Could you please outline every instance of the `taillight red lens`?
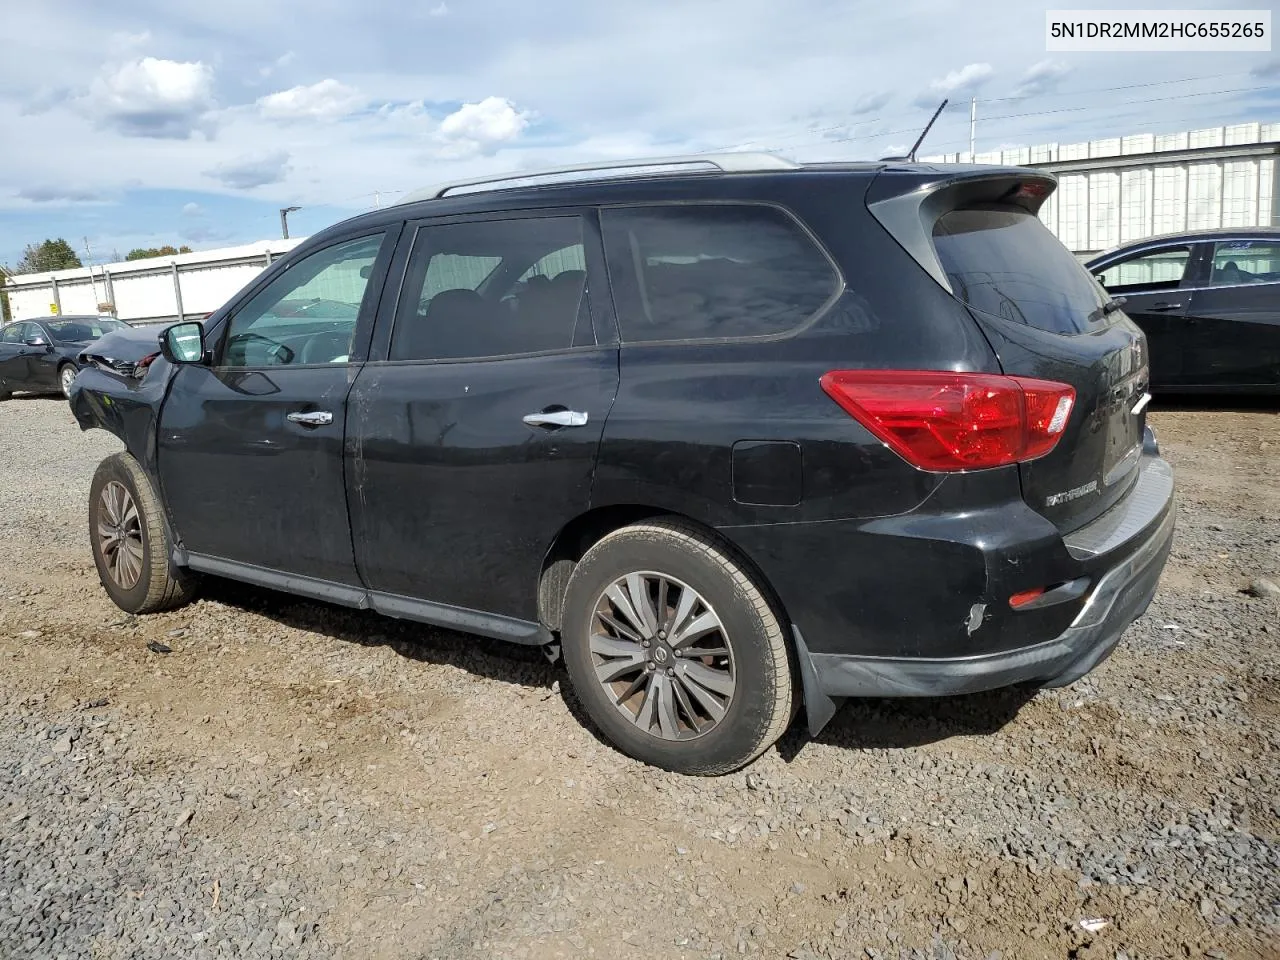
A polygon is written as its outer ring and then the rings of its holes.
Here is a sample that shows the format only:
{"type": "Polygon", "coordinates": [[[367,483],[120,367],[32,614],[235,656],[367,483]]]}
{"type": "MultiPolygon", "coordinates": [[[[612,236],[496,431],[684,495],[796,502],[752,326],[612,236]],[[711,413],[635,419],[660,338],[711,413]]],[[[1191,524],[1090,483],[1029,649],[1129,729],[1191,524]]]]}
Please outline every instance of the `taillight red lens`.
{"type": "Polygon", "coordinates": [[[870,431],[915,467],[933,471],[958,471],[982,469],[1030,460],[1050,453],[1062,435],[1074,404],[1075,390],[1069,385],[1036,379],[988,374],[924,371],[853,370],[828,372],[819,381],[825,392],[870,431]]]}

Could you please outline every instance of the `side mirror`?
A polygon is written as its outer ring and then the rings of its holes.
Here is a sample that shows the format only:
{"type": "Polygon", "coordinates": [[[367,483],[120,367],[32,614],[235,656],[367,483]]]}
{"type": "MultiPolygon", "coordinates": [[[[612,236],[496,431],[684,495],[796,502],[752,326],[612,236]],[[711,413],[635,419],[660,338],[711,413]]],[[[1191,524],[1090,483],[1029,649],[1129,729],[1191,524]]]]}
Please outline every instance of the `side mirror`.
{"type": "Polygon", "coordinates": [[[166,328],[160,338],[161,352],[167,361],[174,364],[186,364],[199,363],[204,359],[205,351],[202,325],[197,322],[183,322],[166,328]]]}
{"type": "Polygon", "coordinates": [[[44,337],[37,335],[25,339],[25,345],[33,347],[43,347],[48,346],[48,343],[44,337]]]}

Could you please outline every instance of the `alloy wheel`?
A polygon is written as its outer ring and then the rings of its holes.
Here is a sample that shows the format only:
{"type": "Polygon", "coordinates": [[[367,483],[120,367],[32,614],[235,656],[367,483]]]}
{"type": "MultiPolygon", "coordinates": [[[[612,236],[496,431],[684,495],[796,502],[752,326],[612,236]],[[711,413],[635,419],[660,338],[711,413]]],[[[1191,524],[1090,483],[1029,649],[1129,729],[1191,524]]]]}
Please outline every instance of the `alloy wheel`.
{"type": "Polygon", "coordinates": [[[592,618],[589,645],[596,677],[620,713],[645,732],[665,740],[682,741],[700,737],[716,727],[725,716],[737,686],[732,644],[720,616],[695,589],[671,576],[654,572],[635,572],[614,581],[598,598],[592,618]]]}
{"type": "Polygon", "coordinates": [[[133,497],[123,484],[114,480],[106,484],[101,493],[97,531],[100,550],[109,575],[119,587],[129,590],[137,584],[143,569],[143,542],[140,515],[133,497]]]}
{"type": "Polygon", "coordinates": [[[70,390],[73,382],[77,374],[77,370],[70,366],[65,366],[62,370],[59,376],[60,384],[64,396],[69,396],[70,390]]]}

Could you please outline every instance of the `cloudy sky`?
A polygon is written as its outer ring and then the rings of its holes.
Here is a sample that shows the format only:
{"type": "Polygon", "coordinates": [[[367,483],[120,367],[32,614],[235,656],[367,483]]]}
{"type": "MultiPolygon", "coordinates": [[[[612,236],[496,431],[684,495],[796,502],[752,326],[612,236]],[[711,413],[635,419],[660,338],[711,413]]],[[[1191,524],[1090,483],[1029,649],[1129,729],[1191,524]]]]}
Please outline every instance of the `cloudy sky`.
{"type": "MultiPolygon", "coordinates": [[[[875,158],[904,149],[944,95],[959,107],[943,115],[922,152],[967,150],[969,98],[978,97],[978,150],[1143,132],[1167,132],[1248,120],[1280,121],[1280,48],[1269,54],[1192,53],[1046,54],[1043,7],[1020,0],[876,0],[646,0],[642,3],[577,0],[199,0],[43,0],[6,8],[0,49],[0,264],[15,262],[28,241],[63,235],[84,255],[85,237],[98,260],[137,246],[187,243],[198,249],[278,236],[278,207],[299,204],[289,223],[299,236],[423,185],[482,173],[608,158],[745,148],[773,149],[801,160],[875,158]]],[[[1185,8],[1270,7],[1250,0],[1192,0],[1185,8]]]]}

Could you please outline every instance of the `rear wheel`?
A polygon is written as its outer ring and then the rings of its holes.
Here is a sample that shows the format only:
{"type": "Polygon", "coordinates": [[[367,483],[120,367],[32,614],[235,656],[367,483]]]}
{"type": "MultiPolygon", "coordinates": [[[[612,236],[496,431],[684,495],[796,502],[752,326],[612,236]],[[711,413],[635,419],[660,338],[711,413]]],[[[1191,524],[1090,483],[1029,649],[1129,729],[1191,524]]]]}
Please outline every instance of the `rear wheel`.
{"type": "Polygon", "coordinates": [[[78,372],[78,368],[72,363],[68,362],[61,367],[58,372],[59,383],[62,393],[65,397],[69,398],[71,386],[78,372]]]}
{"type": "Polygon", "coordinates": [[[193,573],[170,563],[172,544],[159,502],[146,475],[132,456],[122,453],[105,458],[96,472],[91,486],[89,510],[90,534],[94,559],[103,587],[116,605],[130,613],[150,613],[182,606],[194,598],[196,582],[193,573]]]}
{"type": "Polygon", "coordinates": [[[727,549],[691,526],[676,521],[653,521],[622,528],[595,544],[577,565],[567,588],[562,629],[563,656],[573,687],[592,720],[620,750],[642,761],[676,772],[704,775],[726,774],[752,761],[780,737],[793,715],[792,664],[780,624],[764,593],[727,549]]]}

